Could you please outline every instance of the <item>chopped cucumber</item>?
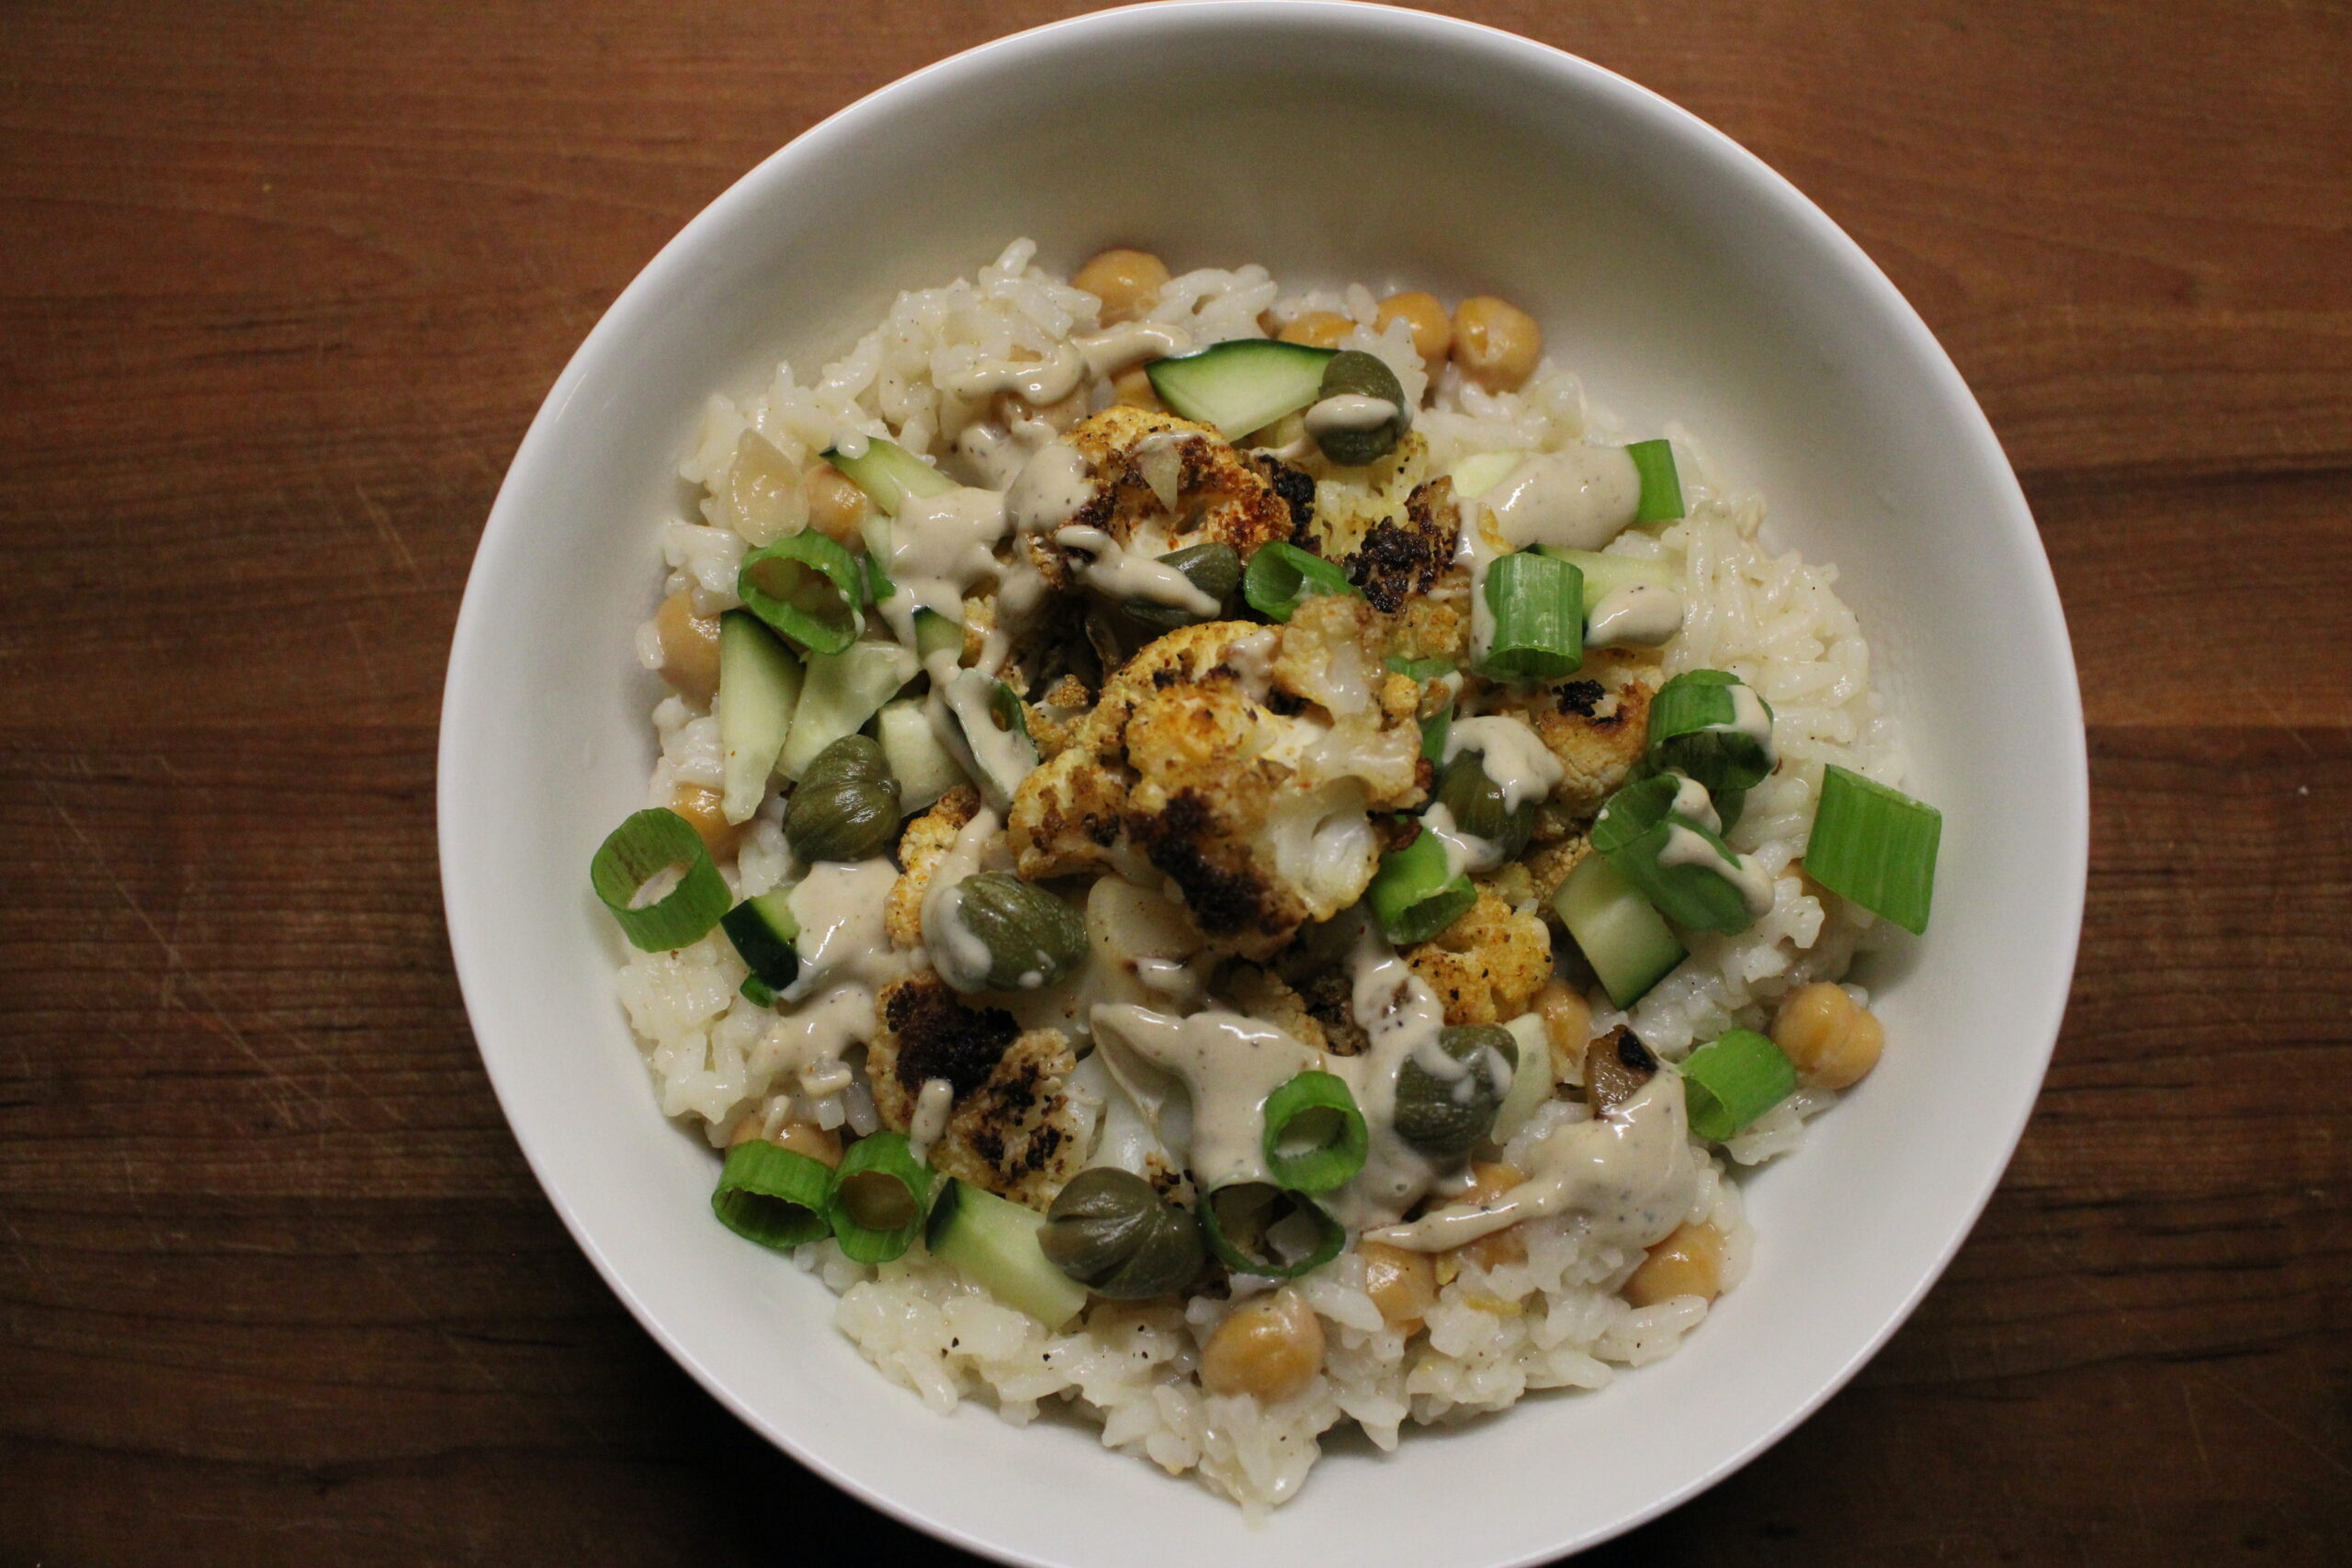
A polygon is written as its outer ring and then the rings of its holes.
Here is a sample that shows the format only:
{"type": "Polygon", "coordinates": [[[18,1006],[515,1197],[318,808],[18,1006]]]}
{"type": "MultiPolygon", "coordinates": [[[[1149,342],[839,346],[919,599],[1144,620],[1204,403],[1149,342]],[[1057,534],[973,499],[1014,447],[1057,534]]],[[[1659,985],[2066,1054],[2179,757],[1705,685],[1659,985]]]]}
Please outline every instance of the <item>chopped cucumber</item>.
{"type": "Polygon", "coordinates": [[[895,516],[908,498],[935,496],[958,488],[954,479],[896,444],[881,438],[869,438],[862,455],[850,457],[836,448],[826,449],[822,457],[856,484],[883,513],[895,516]]]}
{"type": "Polygon", "coordinates": [[[1218,344],[1193,354],[1153,361],[1146,372],[1161,400],[1178,415],[1211,424],[1230,441],[1245,435],[1317,401],[1325,368],[1337,351],[1262,339],[1242,339],[1218,344]]]}
{"type": "Polygon", "coordinates": [[[1476,454],[1458,461],[1449,472],[1456,497],[1474,498],[1490,490],[1521,463],[1528,454],[1515,451],[1476,454]]]}
{"type": "Polygon", "coordinates": [[[803,683],[803,666],[783,643],[751,612],[734,609],[722,616],[718,714],[723,759],[722,812],[729,823],[746,822],[758,809],[791,725],[803,683]]]}
{"type": "Polygon", "coordinates": [[[1028,731],[1020,699],[1009,685],[977,670],[964,670],[948,682],[944,697],[955,724],[956,760],[971,776],[990,809],[1004,814],[1022,782],[1040,764],[1040,754],[1028,731]]]}
{"type": "Polygon", "coordinates": [[[1617,1007],[1629,1009],[1688,955],[1686,948],[1651,903],[1609,863],[1607,857],[1596,852],[1580,860],[1555,897],[1554,908],[1617,1007]]]}
{"type": "Polygon", "coordinates": [[[954,1267],[1003,1302],[1033,1316],[1050,1330],[1060,1331],[1084,1309],[1089,1293],[1045,1256],[1038,1238],[1046,1216],[956,1179],[948,1180],[935,1201],[929,1220],[926,1242],[931,1254],[954,1267]]]}
{"type": "Polygon", "coordinates": [[[837,654],[811,656],[789,734],[777,762],[778,771],[797,781],[820,752],[836,740],[857,730],[919,671],[915,655],[895,643],[867,640],[854,643],[837,654]]]}
{"type": "Polygon", "coordinates": [[[743,995],[759,1006],[771,1006],[798,976],[800,966],[795,944],[800,932],[797,919],[789,905],[790,888],[781,888],[746,899],[722,918],[720,926],[752,973],[741,987],[743,995]]]}
{"type": "Polygon", "coordinates": [[[1584,574],[1583,612],[1589,618],[1599,603],[1618,589],[1636,582],[1671,591],[1675,586],[1674,573],[1665,563],[1602,553],[1544,546],[1537,552],[1576,564],[1584,574]]]}
{"type": "Polygon", "coordinates": [[[910,816],[922,811],[951,789],[967,783],[967,775],[954,755],[939,739],[920,700],[905,699],[887,703],[877,717],[878,739],[891,773],[901,785],[900,808],[910,816]]]}

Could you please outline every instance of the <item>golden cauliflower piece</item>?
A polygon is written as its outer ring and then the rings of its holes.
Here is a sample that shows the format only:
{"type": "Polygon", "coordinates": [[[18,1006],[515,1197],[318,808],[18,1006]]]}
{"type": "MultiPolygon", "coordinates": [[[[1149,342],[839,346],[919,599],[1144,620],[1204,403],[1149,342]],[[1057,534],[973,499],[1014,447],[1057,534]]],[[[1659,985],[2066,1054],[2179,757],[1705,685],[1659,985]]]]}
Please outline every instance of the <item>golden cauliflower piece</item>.
{"type": "Polygon", "coordinates": [[[1523,1014],[1552,974],[1550,934],[1543,919],[1535,914],[1519,914],[1491,891],[1482,889],[1476,904],[1437,937],[1406,951],[1407,964],[1439,995],[1448,1025],[1499,1023],[1523,1014]]]}
{"type": "Polygon", "coordinates": [[[908,1132],[924,1083],[933,1078],[946,1080],[955,1095],[945,1128],[929,1155],[931,1168],[1043,1211],[1084,1160],[1084,1122],[1068,1093],[1067,1082],[1077,1063],[1067,1039],[1057,1029],[1022,1032],[1010,1012],[967,1007],[943,981],[925,976],[896,982],[883,990],[876,1002],[878,1032],[867,1050],[866,1067],[877,1112],[886,1127],[908,1132]]]}
{"type": "Polygon", "coordinates": [[[961,784],[943,795],[927,811],[908,822],[899,840],[899,859],[903,872],[893,884],[886,904],[886,930],[894,947],[910,950],[923,945],[922,913],[923,900],[937,865],[952,849],[961,829],[978,815],[982,802],[975,788],[961,784]]]}
{"type": "Polygon", "coordinates": [[[1658,681],[1655,657],[1612,650],[1592,650],[1572,680],[1552,686],[1497,686],[1487,696],[1482,711],[1516,717],[1530,726],[1562,765],[1566,775],[1551,799],[1582,818],[1595,813],[1645,753],[1649,704],[1658,681]]]}
{"type": "Polygon", "coordinates": [[[1428,442],[1418,431],[1408,430],[1386,457],[1360,468],[1338,467],[1312,453],[1301,464],[1317,480],[1311,540],[1299,540],[1328,558],[1339,560],[1358,551],[1376,526],[1406,514],[1409,498],[1423,485],[1428,465],[1428,442]]]}
{"type": "Polygon", "coordinates": [[[1450,479],[1442,476],[1418,486],[1408,498],[1403,520],[1383,519],[1372,525],[1342,563],[1350,580],[1375,608],[1394,613],[1430,591],[1453,566],[1460,534],[1450,479]]]}
{"type": "MultiPolygon", "coordinates": [[[[1139,539],[1153,556],[1212,541],[1228,544],[1246,560],[1265,542],[1288,539],[1293,532],[1292,507],[1256,466],[1245,459],[1211,427],[1165,412],[1116,404],[1079,423],[1066,437],[1086,461],[1093,489],[1090,500],[1061,526],[1099,529],[1122,545],[1139,539]],[[1174,492],[1172,507],[1154,487],[1155,478],[1174,492]]],[[[1046,535],[1029,535],[1023,539],[1035,566],[1056,590],[1071,587],[1091,552],[1063,546],[1046,535]]]]}
{"type": "Polygon", "coordinates": [[[1306,920],[1325,919],[1358,899],[1376,866],[1380,845],[1366,811],[1408,809],[1425,795],[1409,682],[1391,683],[1381,667],[1382,619],[1354,601],[1317,601],[1284,628],[1221,622],[1177,629],[1148,645],[1113,676],[1066,750],[1024,780],[1012,805],[1007,830],[1021,875],[1033,879],[1146,863],[1171,881],[1213,948],[1252,957],[1270,955],[1306,920]]]}

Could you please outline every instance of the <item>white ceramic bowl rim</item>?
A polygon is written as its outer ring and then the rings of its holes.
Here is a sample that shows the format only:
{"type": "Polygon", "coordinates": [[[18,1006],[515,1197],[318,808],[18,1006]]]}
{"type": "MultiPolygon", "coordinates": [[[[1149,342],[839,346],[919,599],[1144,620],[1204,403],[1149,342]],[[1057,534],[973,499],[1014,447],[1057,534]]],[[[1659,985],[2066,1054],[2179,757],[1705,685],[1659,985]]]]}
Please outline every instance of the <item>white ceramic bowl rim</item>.
{"type": "MultiPolygon", "coordinates": [[[[732,186],[679,233],[616,299],[566,367],[526,434],[486,525],[457,628],[444,704],[438,808],[445,897],[458,975],[479,1029],[483,998],[501,983],[481,956],[492,909],[472,870],[496,824],[475,820],[453,782],[466,777],[473,748],[497,727],[499,696],[485,675],[485,654],[497,612],[491,589],[533,547],[519,500],[555,455],[558,430],[605,344],[716,236],[883,118],[918,110],[928,96],[1002,62],[1133,31],[1195,26],[1209,16],[1222,28],[1324,27],[1389,34],[1405,48],[1497,51],[1537,60],[1695,160],[1719,164],[1798,226],[1839,275],[1836,281],[1873,303],[1976,446],[1968,459],[1999,468],[2011,503],[1987,522],[2041,567],[2015,606],[2021,635],[2066,646],[2063,615],[2030,517],[1989,426],[1940,345],[1861,249],[1795,188],[1733,141],[1656,94],[1585,61],[1508,33],[1453,18],[1336,0],[1193,0],[1091,14],[1000,39],[938,62],[876,91],[805,132],[732,186]]],[[[873,1506],[960,1546],[1012,1562],[1048,1560],[931,1513],[870,1474],[850,1472],[748,1403],[661,1319],[609,1256],[594,1224],[553,1180],[513,1088],[513,1067],[485,1030],[483,1060],[526,1155],[573,1237],[642,1325],[713,1396],[800,1461],[873,1506]]],[[[1946,1243],[1894,1314],[1801,1403],[1776,1414],[1641,1505],[1580,1528],[1558,1547],[1491,1561],[1490,1568],[1542,1561],[1562,1548],[1590,1546],[1663,1513],[1741,1466],[1816,1409],[1886,1341],[1940,1275],[1989,1197],[2031,1109],[2030,1092],[1983,1131],[1984,1146],[1999,1150],[1946,1243]]],[[[2070,793],[2050,804],[2056,852],[2046,890],[2068,933],[2054,993],[2041,1001],[2018,1047],[2031,1054],[2036,1085],[2056,1036],[2078,936],[2087,859],[2087,779],[2079,701],[2070,656],[2052,700],[2071,720],[2072,753],[2051,761],[2070,793]]]]}

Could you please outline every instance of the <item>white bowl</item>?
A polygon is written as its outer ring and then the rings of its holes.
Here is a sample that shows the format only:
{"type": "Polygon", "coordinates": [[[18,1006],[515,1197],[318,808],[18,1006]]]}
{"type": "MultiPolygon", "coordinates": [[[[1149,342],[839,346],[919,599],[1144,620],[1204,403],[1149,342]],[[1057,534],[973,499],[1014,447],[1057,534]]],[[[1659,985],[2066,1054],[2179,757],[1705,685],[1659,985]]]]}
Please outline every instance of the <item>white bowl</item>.
{"type": "Polygon", "coordinates": [[[800,1461],[881,1508],[966,1547],[1022,1563],[1453,1568],[1536,1562],[1605,1539],[1690,1496],[1770,1445],[1837,1389],[1905,1317],[1957,1248],[2002,1171],[2040,1085],[2069,987],[2086,865],[2086,771],[2074,668],[2053,583],[2019,490],[1980,410],[1926,327],[1855,244],[1761,162],[1673,105],[1591,64],[1506,34],[1409,11],[1354,6],[1216,4],[1103,13],[1006,39],[924,70],[846,109],[763,164],[691,223],[619,298],[564,371],[520,448],[485,530],[454,643],[440,752],[442,861],[452,946],[481,1051],[525,1153],[577,1239],[639,1320],[717,1397],[800,1461]],[[1262,261],[1286,280],[1400,279],[1449,295],[1490,290],[1535,310],[1555,354],[1637,430],[1683,418],[1736,478],[1764,491],[1782,538],[1838,566],[1904,712],[1917,792],[1946,813],[1935,922],[1883,995],[1891,1047],[1877,1074],[1815,1129],[1806,1149],[1750,1182],[1757,1265],[1676,1356],[1592,1394],[1544,1396],[1454,1431],[1411,1431],[1393,1457],[1349,1442],[1261,1529],[1204,1488],[1100,1448],[1091,1430],[1049,1422],[1018,1430],[976,1406],[941,1419],[863,1362],[829,1323],[834,1301],[817,1281],[711,1221],[712,1156],[664,1121],[613,991],[618,939],[587,889],[591,852],[643,795],[652,683],[632,660],[631,635],[657,593],[657,528],[684,501],[673,472],[707,394],[757,386],[783,355],[811,370],[881,314],[896,290],[967,274],[1023,233],[1065,267],[1104,242],[1148,244],[1182,265],[1262,261]]]}

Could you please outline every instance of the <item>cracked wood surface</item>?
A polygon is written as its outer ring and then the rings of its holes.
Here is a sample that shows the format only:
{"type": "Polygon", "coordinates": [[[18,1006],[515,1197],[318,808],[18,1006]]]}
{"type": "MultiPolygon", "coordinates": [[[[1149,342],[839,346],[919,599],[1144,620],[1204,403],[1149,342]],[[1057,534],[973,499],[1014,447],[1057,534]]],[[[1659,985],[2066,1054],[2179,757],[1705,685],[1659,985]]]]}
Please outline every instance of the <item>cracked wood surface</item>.
{"type": "MultiPolygon", "coordinates": [[[[685,220],[763,154],[842,104],[938,56],[1076,6],[956,4],[206,6],[24,0],[0,25],[0,508],[13,558],[0,596],[0,1562],[754,1562],[783,1548],[953,1558],[806,1476],[706,1398],[629,1320],[553,1218],[503,1124],[472,1047],[446,951],[434,854],[432,750],[444,658],[468,562],[505,461],[554,374],[610,299],[685,220]]],[[[1447,7],[1579,51],[1682,102],[1765,156],[1847,228],[1915,302],[1977,391],[2025,481],[2068,605],[2091,730],[2095,832],[2087,922],[2065,1033],[2035,1120],[1982,1224],[1920,1312],[1844,1393],[1739,1476],[1592,1558],[1599,1562],[2339,1562],[2352,1493],[2352,18],[2341,3],[1494,4],[1447,7]]]]}

